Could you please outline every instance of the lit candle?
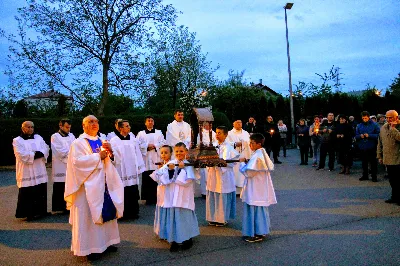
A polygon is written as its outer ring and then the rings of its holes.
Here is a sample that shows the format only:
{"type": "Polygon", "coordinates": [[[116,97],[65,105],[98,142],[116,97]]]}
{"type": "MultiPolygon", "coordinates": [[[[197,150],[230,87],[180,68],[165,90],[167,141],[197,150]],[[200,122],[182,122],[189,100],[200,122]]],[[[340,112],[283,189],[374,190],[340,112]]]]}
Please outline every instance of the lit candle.
{"type": "Polygon", "coordinates": [[[274,133],[274,130],[272,129],[271,128],[270,133],[274,133]]]}
{"type": "Polygon", "coordinates": [[[315,131],[317,134],[319,131],[318,127],[315,131]]]}

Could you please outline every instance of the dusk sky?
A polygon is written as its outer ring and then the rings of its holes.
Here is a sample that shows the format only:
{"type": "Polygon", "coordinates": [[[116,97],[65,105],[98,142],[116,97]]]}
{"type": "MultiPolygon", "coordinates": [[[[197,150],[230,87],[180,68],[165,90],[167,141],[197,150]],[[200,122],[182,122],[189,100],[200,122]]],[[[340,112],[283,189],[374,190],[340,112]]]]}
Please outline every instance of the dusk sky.
{"type": "MultiPolygon", "coordinates": [[[[400,2],[396,0],[375,0],[352,1],[347,0],[337,1],[332,0],[320,1],[305,0],[294,2],[293,8],[288,11],[288,21],[292,77],[292,83],[297,85],[299,81],[310,82],[320,86],[321,82],[316,73],[328,72],[333,65],[340,68],[343,87],[342,91],[360,90],[365,89],[368,83],[372,86],[385,90],[400,71],[400,2]]],[[[188,26],[191,32],[196,32],[204,53],[208,53],[208,60],[212,61],[215,67],[219,63],[220,69],[215,73],[220,80],[227,80],[229,68],[239,72],[245,69],[245,80],[258,83],[259,79],[263,79],[263,84],[284,95],[288,95],[288,80],[286,46],[284,11],[283,7],[287,1],[245,0],[167,0],[163,3],[172,3],[181,13],[176,24],[188,26]]],[[[1,0],[0,9],[0,27],[10,33],[15,30],[16,23],[14,19],[17,7],[24,5],[24,0],[1,0]]],[[[5,39],[0,39],[0,86],[7,85],[7,78],[4,74],[8,45],[5,39]]]]}

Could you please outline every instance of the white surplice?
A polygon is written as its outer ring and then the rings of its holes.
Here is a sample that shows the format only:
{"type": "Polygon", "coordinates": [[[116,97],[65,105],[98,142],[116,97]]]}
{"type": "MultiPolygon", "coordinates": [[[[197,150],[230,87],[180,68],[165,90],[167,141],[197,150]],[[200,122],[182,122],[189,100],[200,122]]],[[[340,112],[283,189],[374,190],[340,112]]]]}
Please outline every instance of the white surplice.
{"type": "Polygon", "coordinates": [[[277,202],[275,192],[272,181],[270,173],[274,169],[274,165],[270,159],[264,148],[260,148],[255,151],[247,164],[243,163],[240,164],[240,171],[246,176],[243,187],[241,195],[241,200],[249,205],[258,206],[263,206],[267,207],[272,204],[276,204],[277,202]]]}
{"type": "Polygon", "coordinates": [[[99,153],[93,153],[89,144],[85,138],[92,140],[97,140],[99,136],[93,137],[84,133],[72,143],[68,157],[64,198],[67,203],[67,207],[70,211],[70,215],[69,222],[72,226],[72,242],[71,249],[76,256],[84,256],[94,253],[102,253],[111,245],[116,244],[120,242],[117,220],[115,219],[103,224],[102,213],[102,209],[104,201],[105,184],[107,181],[107,187],[111,198],[116,208],[118,218],[122,217],[124,205],[124,187],[117,171],[109,158],[101,160],[99,153]]]}
{"type": "Polygon", "coordinates": [[[44,141],[42,137],[36,134],[35,134],[33,139],[29,139],[25,140],[20,136],[13,139],[13,146],[14,152],[16,159],[16,178],[18,188],[24,187],[28,187],[37,185],[48,182],[48,177],[45,164],[49,155],[49,147],[44,141]],[[43,153],[45,157],[34,159],[35,151],[39,151],[43,153]]]}
{"type": "MultiPolygon", "coordinates": [[[[238,131],[234,127],[232,130],[228,132],[228,136],[226,140],[226,141],[231,143],[232,145],[237,142],[241,142],[242,146],[240,147],[236,147],[236,151],[238,151],[240,155],[240,158],[244,158],[249,159],[251,155],[251,152],[249,144],[250,142],[250,135],[247,131],[243,130],[244,129],[238,131]]],[[[234,168],[235,178],[235,183],[237,187],[243,187],[244,178],[245,178],[243,174],[239,172],[239,164],[236,164],[234,168]]]]}
{"type": "MultiPolygon", "coordinates": [[[[180,163],[176,160],[171,160],[166,164],[162,167],[156,170],[150,175],[154,181],[155,181],[159,184],[160,190],[158,190],[157,199],[157,205],[164,208],[174,208],[172,207],[185,208],[194,211],[195,207],[194,198],[194,182],[196,178],[194,172],[193,166],[186,166],[180,170],[179,174],[177,174],[178,170],[178,167],[175,167],[174,177],[171,179],[169,178],[168,165],[171,163],[176,164],[180,163]]],[[[186,160],[183,162],[188,163],[186,160]]]]}
{"type": "MultiPolygon", "coordinates": [[[[236,191],[235,180],[235,176],[233,170],[237,163],[230,163],[225,167],[208,167],[207,182],[206,188],[208,191],[220,193],[230,193],[236,191]]],[[[239,153],[233,148],[231,144],[225,141],[217,146],[216,149],[220,158],[226,160],[239,159],[239,153]]]]}
{"type": "Polygon", "coordinates": [[[115,160],[114,163],[124,185],[124,187],[128,186],[137,185],[139,184],[139,175],[145,171],[145,167],[144,163],[137,139],[136,139],[132,133],[129,140],[122,140],[117,136],[113,137],[110,141],[113,151],[115,160]]]}
{"type": "Polygon", "coordinates": [[[191,144],[191,128],[189,124],[183,121],[178,123],[175,119],[173,122],[168,124],[167,128],[166,137],[166,144],[172,146],[170,147],[174,147],[178,142],[183,142],[186,146],[187,149],[189,149],[191,144]]]}
{"type": "Polygon", "coordinates": [[[162,133],[161,130],[157,130],[156,128],[154,133],[146,133],[146,131],[145,130],[141,131],[137,134],[137,137],[145,165],[146,169],[146,171],[153,170],[157,169],[156,163],[161,161],[159,150],[166,142],[162,133]],[[156,148],[149,151],[147,149],[149,145],[150,144],[154,144],[156,148]]]}
{"type": "Polygon", "coordinates": [[[65,182],[66,170],[68,156],[71,144],[75,140],[75,136],[70,132],[66,137],[61,136],[58,132],[51,136],[52,163],[52,174],[53,182],[65,182]]]}
{"type": "MultiPolygon", "coordinates": [[[[204,168],[202,168],[198,169],[200,176],[200,185],[201,193],[202,195],[206,195],[206,185],[208,173],[208,167],[204,168]]],[[[204,145],[208,146],[210,143],[210,139],[209,130],[207,130],[203,128],[202,135],[202,140],[204,145]]],[[[216,134],[213,130],[212,132],[212,136],[211,143],[215,143],[217,142],[216,138],[216,134]]],[[[199,146],[200,142],[200,133],[197,138],[197,143],[199,146]]]]}

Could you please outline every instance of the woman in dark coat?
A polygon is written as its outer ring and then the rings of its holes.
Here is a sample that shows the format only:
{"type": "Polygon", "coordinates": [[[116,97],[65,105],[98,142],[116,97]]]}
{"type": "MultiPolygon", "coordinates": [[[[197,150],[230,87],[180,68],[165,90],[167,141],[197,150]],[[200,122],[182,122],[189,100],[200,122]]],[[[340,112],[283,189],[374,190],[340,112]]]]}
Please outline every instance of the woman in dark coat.
{"type": "Polygon", "coordinates": [[[298,145],[300,149],[301,162],[300,165],[308,165],[308,157],[309,141],[310,143],[309,136],[309,128],[305,123],[305,119],[299,119],[299,124],[296,130],[297,139],[298,141],[298,145]]]}
{"type": "Polygon", "coordinates": [[[336,128],[336,144],[338,155],[338,162],[343,166],[339,174],[350,174],[350,169],[353,163],[353,160],[351,152],[354,133],[352,126],[347,122],[347,117],[342,114],[338,116],[340,122],[336,128]]]}

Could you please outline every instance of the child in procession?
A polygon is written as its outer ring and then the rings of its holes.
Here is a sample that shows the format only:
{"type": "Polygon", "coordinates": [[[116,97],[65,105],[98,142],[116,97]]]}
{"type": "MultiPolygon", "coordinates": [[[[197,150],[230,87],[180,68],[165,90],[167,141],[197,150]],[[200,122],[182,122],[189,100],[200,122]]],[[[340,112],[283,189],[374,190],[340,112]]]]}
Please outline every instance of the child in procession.
{"type": "MultiPolygon", "coordinates": [[[[235,219],[236,215],[236,195],[235,176],[234,171],[235,163],[230,163],[225,167],[216,166],[208,168],[208,175],[206,187],[206,219],[209,225],[220,227],[225,226],[229,220],[235,219]]],[[[227,128],[223,126],[216,127],[216,137],[218,144],[216,147],[219,158],[226,160],[239,159],[239,153],[235,150],[231,144],[226,141],[228,134],[227,128]]]]}
{"type": "Polygon", "coordinates": [[[194,184],[195,178],[193,166],[184,166],[188,162],[185,158],[187,153],[187,149],[184,143],[180,142],[175,145],[174,150],[175,159],[170,161],[172,148],[167,145],[163,146],[160,151],[162,160],[166,163],[151,174],[152,179],[158,183],[157,194],[157,202],[154,225],[154,231],[159,237],[171,243],[170,251],[175,252],[181,249],[185,250],[191,248],[193,244],[192,238],[200,234],[196,215],[194,211],[195,207],[194,200],[194,184]]]}
{"type": "Polygon", "coordinates": [[[241,198],[243,202],[243,215],[242,234],[246,242],[255,242],[262,241],[266,235],[270,233],[270,220],[268,206],[277,203],[274,188],[272,182],[270,173],[274,168],[273,164],[266,152],[264,148],[262,148],[264,140],[264,135],[257,133],[250,136],[250,147],[253,152],[248,162],[246,164],[244,158],[239,159],[241,160],[240,170],[245,176],[244,186],[241,194],[241,198]]]}

